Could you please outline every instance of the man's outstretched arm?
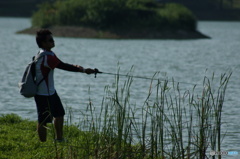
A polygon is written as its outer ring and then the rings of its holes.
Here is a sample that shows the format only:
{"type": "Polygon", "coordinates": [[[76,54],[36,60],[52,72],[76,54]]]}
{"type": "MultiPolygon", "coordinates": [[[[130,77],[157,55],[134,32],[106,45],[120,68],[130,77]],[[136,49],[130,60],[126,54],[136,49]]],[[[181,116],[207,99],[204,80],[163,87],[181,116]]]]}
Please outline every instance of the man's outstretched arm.
{"type": "Polygon", "coordinates": [[[85,69],[85,68],[81,66],[68,64],[61,61],[57,66],[57,68],[68,71],[76,72],[80,72],[88,74],[96,73],[96,70],[94,69],[89,68],[85,69]]]}

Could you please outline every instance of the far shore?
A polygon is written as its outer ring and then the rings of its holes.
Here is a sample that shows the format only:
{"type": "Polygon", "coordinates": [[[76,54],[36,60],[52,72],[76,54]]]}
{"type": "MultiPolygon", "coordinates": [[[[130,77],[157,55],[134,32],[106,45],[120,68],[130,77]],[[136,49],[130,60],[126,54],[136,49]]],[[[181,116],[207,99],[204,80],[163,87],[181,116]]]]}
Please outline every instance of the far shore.
{"type": "MultiPolygon", "coordinates": [[[[90,28],[81,27],[69,26],[56,26],[48,28],[52,32],[54,36],[59,37],[65,37],[86,38],[107,39],[202,39],[211,38],[206,35],[203,34],[198,31],[173,30],[157,31],[153,31],[149,29],[148,30],[138,31],[127,31],[115,32],[107,31],[97,30],[90,28]]],[[[22,34],[36,34],[36,31],[40,29],[41,28],[35,28],[31,27],[17,32],[17,33],[22,34]]]]}

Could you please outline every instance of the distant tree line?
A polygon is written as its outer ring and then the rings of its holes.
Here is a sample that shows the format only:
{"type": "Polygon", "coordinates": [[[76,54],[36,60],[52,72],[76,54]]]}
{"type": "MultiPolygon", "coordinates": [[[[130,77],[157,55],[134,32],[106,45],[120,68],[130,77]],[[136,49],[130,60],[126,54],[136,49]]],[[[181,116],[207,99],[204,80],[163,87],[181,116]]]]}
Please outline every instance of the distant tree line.
{"type": "Polygon", "coordinates": [[[31,16],[33,12],[37,10],[37,5],[43,2],[50,1],[52,0],[0,0],[0,16],[5,16],[22,17],[29,17],[31,16]]]}
{"type": "Polygon", "coordinates": [[[195,7],[199,7],[199,3],[201,4],[205,4],[205,6],[215,6],[215,8],[222,9],[240,9],[240,0],[156,0],[159,2],[167,3],[172,2],[181,3],[186,5],[187,3],[187,5],[191,3],[192,5],[194,2],[195,6],[195,7]]]}

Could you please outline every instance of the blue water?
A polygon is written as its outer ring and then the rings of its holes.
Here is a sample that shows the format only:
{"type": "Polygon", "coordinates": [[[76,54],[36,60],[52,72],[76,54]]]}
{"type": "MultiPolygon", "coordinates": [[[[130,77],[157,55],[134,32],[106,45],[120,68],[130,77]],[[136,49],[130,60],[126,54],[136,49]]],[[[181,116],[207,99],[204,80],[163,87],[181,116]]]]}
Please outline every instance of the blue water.
{"type": "MultiPolygon", "coordinates": [[[[97,68],[104,72],[116,73],[119,66],[121,75],[129,72],[130,68],[134,66],[134,76],[152,77],[155,73],[159,71],[158,78],[165,79],[169,79],[173,78],[180,83],[181,88],[186,89],[191,88],[193,84],[201,85],[205,75],[210,76],[214,72],[216,78],[228,71],[233,71],[227,90],[223,111],[223,131],[226,135],[223,145],[223,150],[234,150],[240,152],[240,127],[238,122],[239,114],[240,100],[239,96],[240,92],[240,61],[240,22],[199,22],[198,29],[203,33],[211,37],[211,39],[189,40],[109,40],[74,38],[55,38],[56,46],[53,50],[62,61],[69,63],[81,65],[85,67],[97,68]]],[[[33,99],[26,99],[19,95],[17,84],[21,78],[26,63],[30,62],[32,56],[38,52],[38,48],[35,42],[35,37],[31,35],[15,34],[16,31],[30,27],[30,20],[19,18],[0,18],[0,52],[1,56],[0,61],[0,75],[1,79],[0,86],[0,114],[16,113],[23,117],[32,120],[36,120],[36,109],[33,99]]],[[[65,107],[71,107],[75,114],[76,120],[80,114],[80,110],[85,110],[90,97],[96,107],[100,106],[106,85],[112,85],[114,82],[114,76],[108,75],[98,75],[96,79],[91,75],[87,75],[79,73],[73,73],[60,70],[55,70],[55,85],[65,107]]],[[[145,99],[149,89],[150,81],[135,78],[131,90],[132,98],[140,103],[145,99]]],[[[125,80],[124,76],[119,80],[125,80]]],[[[228,155],[227,158],[235,158],[228,155]]]]}

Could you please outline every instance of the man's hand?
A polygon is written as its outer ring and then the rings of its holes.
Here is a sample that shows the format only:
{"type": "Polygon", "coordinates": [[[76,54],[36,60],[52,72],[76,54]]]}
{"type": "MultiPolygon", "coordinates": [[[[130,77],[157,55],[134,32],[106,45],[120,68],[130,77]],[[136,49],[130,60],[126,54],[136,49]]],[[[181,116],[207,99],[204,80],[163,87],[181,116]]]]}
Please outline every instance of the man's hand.
{"type": "Polygon", "coordinates": [[[87,74],[91,74],[95,73],[95,74],[99,72],[98,69],[94,68],[96,69],[87,68],[86,70],[85,68],[85,73],[87,74]]]}
{"type": "Polygon", "coordinates": [[[79,72],[85,72],[85,70],[82,66],[76,65],[72,65],[78,68],[79,70],[79,72]]]}
{"type": "Polygon", "coordinates": [[[78,68],[79,68],[79,71],[87,74],[93,74],[94,73],[95,74],[95,78],[96,78],[96,74],[98,73],[102,73],[100,72],[99,71],[99,70],[95,68],[95,69],[88,68],[84,69],[84,67],[77,65],[73,65],[78,68]]]}

